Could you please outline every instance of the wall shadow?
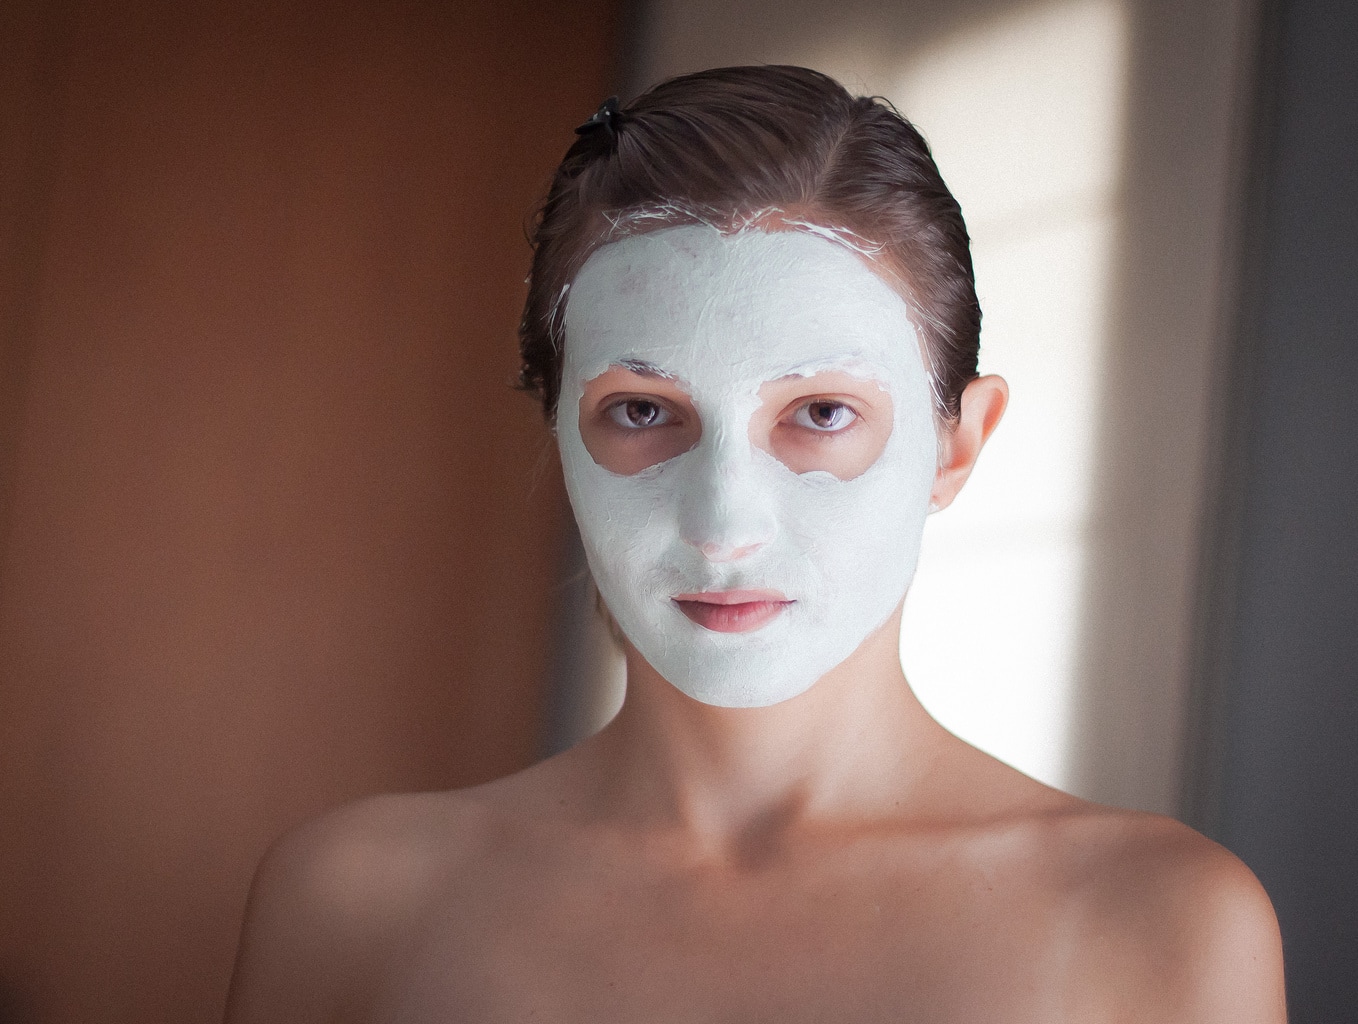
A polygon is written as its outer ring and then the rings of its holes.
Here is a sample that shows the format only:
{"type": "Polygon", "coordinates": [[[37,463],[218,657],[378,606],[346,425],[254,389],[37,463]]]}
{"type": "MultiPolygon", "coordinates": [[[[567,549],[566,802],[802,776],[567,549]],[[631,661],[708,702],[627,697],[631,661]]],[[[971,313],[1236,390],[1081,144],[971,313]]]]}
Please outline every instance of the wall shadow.
{"type": "Polygon", "coordinates": [[[1222,374],[1233,284],[1236,199],[1239,181],[1240,99],[1248,75],[1252,24],[1245,8],[1230,17],[1210,6],[1157,2],[1132,4],[1122,195],[1121,240],[1114,274],[1093,492],[1093,533],[1084,591],[1077,696],[1071,730],[1071,778],[1074,791],[1113,804],[1182,815],[1182,777],[1197,657],[1203,541],[1220,458],[1222,374]]]}

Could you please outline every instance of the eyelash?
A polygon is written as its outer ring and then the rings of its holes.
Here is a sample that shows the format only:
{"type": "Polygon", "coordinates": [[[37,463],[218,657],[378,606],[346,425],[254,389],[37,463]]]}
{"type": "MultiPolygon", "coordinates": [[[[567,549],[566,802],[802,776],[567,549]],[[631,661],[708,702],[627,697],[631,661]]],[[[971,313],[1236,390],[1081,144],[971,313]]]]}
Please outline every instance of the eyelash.
{"type": "Polygon", "coordinates": [[[606,407],[605,414],[613,424],[625,431],[638,431],[671,425],[678,417],[662,403],[649,398],[634,397],[619,400],[606,407]],[[630,422],[627,413],[628,407],[634,405],[648,406],[655,409],[659,422],[640,424],[630,422]]]}
{"type": "MultiPolygon", "coordinates": [[[[847,431],[861,418],[859,413],[846,403],[817,397],[797,405],[792,418],[793,425],[821,436],[834,435],[847,431]],[[815,406],[832,406],[836,416],[846,413],[849,418],[847,422],[838,426],[819,426],[812,421],[810,411],[815,406]]],[[[614,425],[628,433],[672,425],[679,417],[663,403],[652,398],[632,397],[615,401],[605,409],[605,414],[614,425]],[[634,405],[654,408],[657,422],[641,423],[631,422],[627,409],[634,405]]]]}
{"type": "Polygon", "coordinates": [[[841,433],[851,428],[860,418],[860,414],[846,403],[824,398],[817,398],[804,402],[797,407],[793,415],[793,423],[797,426],[819,435],[831,435],[841,433]],[[818,405],[834,407],[836,416],[842,412],[851,417],[843,425],[826,427],[820,426],[811,421],[810,409],[818,405]]]}

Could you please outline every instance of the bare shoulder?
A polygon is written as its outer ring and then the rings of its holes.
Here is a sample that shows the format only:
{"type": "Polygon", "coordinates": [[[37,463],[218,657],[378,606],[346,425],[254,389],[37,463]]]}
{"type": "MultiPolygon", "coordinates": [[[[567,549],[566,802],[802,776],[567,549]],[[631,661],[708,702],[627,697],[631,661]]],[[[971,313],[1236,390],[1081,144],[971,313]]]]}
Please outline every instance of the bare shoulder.
{"type": "Polygon", "coordinates": [[[973,800],[975,833],[990,867],[1008,875],[1014,897],[1009,912],[1032,927],[1071,1002],[1068,1016],[1076,1019],[1248,1024],[1281,1024],[1286,1020],[1279,930],[1270,900],[1251,870],[1229,851],[1176,820],[1164,816],[1101,806],[1052,789],[978,752],[968,751],[955,762],[973,800]]]}
{"type": "Polygon", "coordinates": [[[1229,851],[1172,818],[1076,803],[1052,832],[1052,858],[1071,918],[1074,958],[1081,977],[1098,980],[1096,997],[1121,1003],[1120,1017],[1165,1021],[1279,1024],[1285,1020],[1281,944],[1276,918],[1269,897],[1249,868],[1229,851]]]}
{"type": "Polygon", "coordinates": [[[478,803],[453,792],[374,797],[349,804],[293,829],[274,843],[262,859],[252,884],[228,1006],[228,1022],[344,1020],[341,1008],[362,1006],[364,991],[439,889],[455,873],[459,859],[473,855],[484,833],[478,803]]]}

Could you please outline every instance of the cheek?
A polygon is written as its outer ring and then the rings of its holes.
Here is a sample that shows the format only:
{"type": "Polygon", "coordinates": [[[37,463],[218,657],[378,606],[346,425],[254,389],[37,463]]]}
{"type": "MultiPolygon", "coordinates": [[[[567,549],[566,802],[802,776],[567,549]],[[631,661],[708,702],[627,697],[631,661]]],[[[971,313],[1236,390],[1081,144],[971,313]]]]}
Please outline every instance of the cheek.
{"type": "Polygon", "coordinates": [[[604,422],[595,417],[593,423],[586,423],[582,415],[580,435],[586,451],[595,464],[612,473],[624,476],[631,476],[670,460],[692,449],[698,441],[697,432],[684,424],[634,430],[629,430],[604,422]]]}
{"type": "Polygon", "coordinates": [[[903,436],[898,444],[894,438],[864,435],[840,451],[818,457],[822,463],[835,463],[844,473],[857,472],[842,479],[824,464],[795,478],[794,494],[785,494],[782,501],[784,520],[806,536],[809,553],[817,544],[849,558],[865,557],[870,561],[874,546],[885,552],[895,549],[898,541],[908,541],[908,546],[917,545],[928,510],[936,471],[932,437],[903,436]]]}
{"type": "Polygon", "coordinates": [[[879,419],[873,422],[861,421],[842,431],[831,433],[819,433],[787,423],[776,424],[770,431],[768,437],[761,446],[795,474],[826,472],[841,481],[851,481],[862,475],[880,459],[890,438],[891,424],[879,419]]]}
{"type": "Polygon", "coordinates": [[[913,578],[928,509],[928,487],[919,475],[877,474],[877,467],[852,481],[823,480],[823,485],[804,494],[801,513],[789,517],[788,525],[795,536],[792,550],[806,566],[811,584],[805,609],[809,629],[812,623],[880,622],[903,598],[913,578]]]}

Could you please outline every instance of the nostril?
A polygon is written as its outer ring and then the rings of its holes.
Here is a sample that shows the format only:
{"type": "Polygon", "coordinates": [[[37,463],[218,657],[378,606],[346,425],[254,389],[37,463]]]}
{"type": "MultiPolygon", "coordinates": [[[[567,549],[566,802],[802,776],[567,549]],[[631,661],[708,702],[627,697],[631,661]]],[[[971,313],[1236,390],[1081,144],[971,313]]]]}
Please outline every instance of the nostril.
{"type": "Polygon", "coordinates": [[[714,542],[710,542],[699,545],[699,550],[708,561],[717,562],[734,561],[748,556],[752,554],[763,546],[762,542],[733,547],[714,542]]]}

